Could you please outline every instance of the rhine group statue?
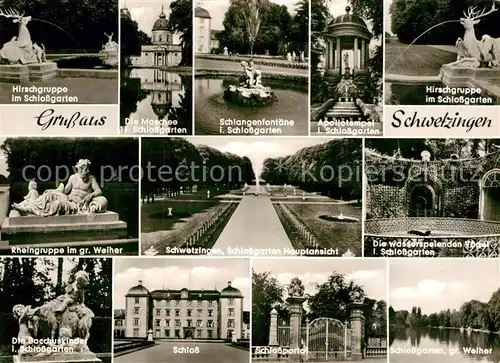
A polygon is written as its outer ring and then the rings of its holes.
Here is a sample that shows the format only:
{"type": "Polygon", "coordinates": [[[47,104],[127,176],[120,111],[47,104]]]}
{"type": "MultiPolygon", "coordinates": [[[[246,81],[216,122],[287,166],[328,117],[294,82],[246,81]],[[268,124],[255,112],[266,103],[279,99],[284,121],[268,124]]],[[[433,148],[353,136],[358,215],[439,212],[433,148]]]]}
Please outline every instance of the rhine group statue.
{"type": "Polygon", "coordinates": [[[106,212],[108,204],[107,199],[102,195],[102,191],[95,177],[90,172],[89,167],[91,163],[88,159],[80,159],[76,166],[77,172],[70,176],[65,186],[62,182],[56,189],[50,189],[39,195],[36,182],[32,180],[29,184],[29,191],[22,202],[12,204],[12,211],[10,216],[37,216],[44,217],[60,215],[83,214],[90,214],[106,212]]]}
{"type": "Polygon", "coordinates": [[[90,350],[87,344],[90,336],[90,331],[94,314],[85,304],[85,289],[90,284],[89,275],[84,271],[78,271],[71,278],[64,294],[38,307],[25,306],[21,304],[13,306],[13,313],[19,324],[18,341],[20,345],[18,358],[22,362],[40,361],[40,356],[46,356],[46,361],[62,361],[66,360],[96,362],[100,361],[90,350]],[[43,340],[43,345],[50,349],[43,350],[41,344],[35,344],[43,340]],[[36,346],[38,351],[43,353],[34,353],[36,346]]]}

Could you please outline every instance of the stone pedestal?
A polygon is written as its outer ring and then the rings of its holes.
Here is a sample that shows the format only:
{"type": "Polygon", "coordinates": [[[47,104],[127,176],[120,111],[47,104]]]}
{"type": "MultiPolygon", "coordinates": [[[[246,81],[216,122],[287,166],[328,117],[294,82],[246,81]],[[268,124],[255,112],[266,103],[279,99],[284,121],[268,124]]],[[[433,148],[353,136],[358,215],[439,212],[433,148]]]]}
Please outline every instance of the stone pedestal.
{"type": "Polygon", "coordinates": [[[95,354],[91,352],[86,352],[84,353],[56,353],[48,355],[42,355],[38,356],[30,355],[17,355],[13,357],[14,363],[79,363],[102,363],[101,359],[97,358],[95,354]]]}
{"type": "Polygon", "coordinates": [[[106,230],[123,229],[127,228],[127,223],[119,220],[119,214],[111,211],[106,212],[86,215],[82,214],[53,216],[46,217],[32,216],[12,216],[12,214],[4,220],[1,229],[1,233],[20,233],[53,232],[76,231],[101,230],[106,230]]]}
{"type": "Polygon", "coordinates": [[[52,79],[56,77],[57,73],[57,64],[54,62],[47,62],[43,63],[28,64],[29,74],[29,81],[44,81],[52,79]]]}
{"type": "Polygon", "coordinates": [[[351,328],[351,339],[352,359],[350,360],[357,361],[363,361],[363,354],[362,350],[364,335],[365,322],[365,318],[363,314],[363,310],[366,305],[361,301],[357,301],[347,305],[350,312],[349,319],[350,324],[351,328]]]}
{"type": "Polygon", "coordinates": [[[29,75],[29,69],[27,65],[15,64],[17,65],[0,65],[0,82],[13,83],[21,83],[28,82],[30,78],[29,75]]]}

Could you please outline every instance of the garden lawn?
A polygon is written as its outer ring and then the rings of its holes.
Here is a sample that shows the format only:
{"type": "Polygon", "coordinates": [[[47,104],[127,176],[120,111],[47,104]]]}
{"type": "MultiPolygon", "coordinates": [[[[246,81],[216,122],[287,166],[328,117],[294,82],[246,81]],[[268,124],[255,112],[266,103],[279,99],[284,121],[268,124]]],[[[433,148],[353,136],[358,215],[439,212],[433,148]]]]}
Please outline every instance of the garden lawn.
{"type": "Polygon", "coordinates": [[[385,42],[385,69],[387,74],[391,74],[413,76],[435,76],[439,74],[442,65],[456,61],[457,54],[425,45],[418,44],[409,46],[394,39],[385,42]]]}
{"type": "Polygon", "coordinates": [[[143,204],[141,214],[141,232],[146,233],[160,231],[167,231],[179,228],[173,228],[176,223],[182,223],[196,214],[204,213],[219,203],[219,200],[215,199],[207,199],[194,202],[192,201],[186,202],[181,199],[170,200],[170,199],[147,204],[143,204]],[[172,208],[172,216],[168,217],[168,208],[172,208]]]}
{"type": "Polygon", "coordinates": [[[361,205],[341,205],[314,203],[287,204],[288,208],[295,212],[296,216],[300,216],[301,220],[316,237],[322,248],[338,248],[340,256],[348,249],[357,256],[361,256],[362,250],[361,221],[362,215],[361,205]],[[324,215],[338,216],[341,212],[346,216],[359,218],[360,222],[334,222],[320,219],[319,216],[324,215]]]}

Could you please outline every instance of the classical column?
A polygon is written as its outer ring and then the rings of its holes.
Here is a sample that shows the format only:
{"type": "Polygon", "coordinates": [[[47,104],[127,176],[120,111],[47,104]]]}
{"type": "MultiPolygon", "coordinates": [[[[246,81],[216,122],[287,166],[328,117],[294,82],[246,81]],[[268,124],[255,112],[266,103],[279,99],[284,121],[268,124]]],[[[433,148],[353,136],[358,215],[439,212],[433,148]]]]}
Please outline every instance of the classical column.
{"type": "Polygon", "coordinates": [[[366,56],[365,39],[362,39],[361,44],[361,68],[365,68],[366,62],[366,56]]]}
{"type": "Polygon", "coordinates": [[[365,322],[365,318],[363,314],[363,309],[365,306],[362,301],[358,300],[348,305],[348,308],[350,311],[349,319],[351,328],[351,339],[352,361],[362,361],[363,357],[363,351],[362,353],[363,346],[365,322]]]}
{"type": "Polygon", "coordinates": [[[337,38],[336,43],[336,50],[335,48],[336,54],[335,58],[336,60],[336,67],[334,68],[341,68],[342,63],[341,44],[340,38],[337,38]]]}
{"type": "Polygon", "coordinates": [[[355,69],[360,68],[358,64],[358,38],[354,38],[354,50],[353,65],[353,69],[355,69]]]}
{"type": "Polygon", "coordinates": [[[368,62],[370,58],[369,42],[366,42],[365,47],[365,63],[369,63],[368,62]]]}

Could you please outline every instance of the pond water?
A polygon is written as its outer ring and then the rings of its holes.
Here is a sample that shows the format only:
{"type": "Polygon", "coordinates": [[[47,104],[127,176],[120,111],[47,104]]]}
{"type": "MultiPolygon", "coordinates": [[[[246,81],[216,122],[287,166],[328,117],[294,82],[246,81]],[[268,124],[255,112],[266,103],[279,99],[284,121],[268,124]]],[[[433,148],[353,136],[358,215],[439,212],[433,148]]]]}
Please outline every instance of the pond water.
{"type": "MultiPolygon", "coordinates": [[[[278,81],[264,80],[263,85],[271,87],[278,101],[271,105],[259,107],[243,107],[227,103],[223,98],[224,91],[231,85],[235,85],[239,83],[238,77],[226,77],[222,78],[195,78],[195,119],[196,135],[216,135],[221,134],[220,119],[251,120],[260,120],[264,119],[271,120],[281,119],[294,121],[294,126],[286,126],[281,128],[281,135],[308,135],[308,92],[307,85],[303,85],[290,81],[278,81]]],[[[246,131],[236,132],[229,132],[226,125],[223,129],[223,134],[240,135],[249,135],[246,131]]]]}
{"type": "Polygon", "coordinates": [[[449,363],[491,362],[496,363],[500,363],[500,335],[481,332],[467,331],[461,331],[457,329],[419,328],[417,329],[405,329],[391,330],[390,334],[391,342],[389,354],[389,361],[392,363],[417,363],[422,362],[449,363]]]}
{"type": "MultiPolygon", "coordinates": [[[[151,125],[151,120],[172,120],[177,121],[177,131],[172,128],[167,132],[165,126],[160,133],[176,134],[183,135],[192,133],[192,75],[188,73],[184,74],[169,72],[165,70],[146,68],[136,68],[122,70],[121,85],[120,125],[125,127],[127,119],[140,120],[149,120],[148,125],[151,125]],[[182,128],[186,129],[186,133],[181,131],[182,128]]],[[[150,134],[152,132],[124,132],[137,134],[144,133],[150,134]]]]}
{"type": "Polygon", "coordinates": [[[94,69],[97,67],[102,68],[109,68],[104,65],[102,61],[99,57],[94,57],[86,56],[84,57],[71,58],[65,59],[61,59],[56,61],[58,68],[62,69],[66,68],[67,69],[94,69]]]}

